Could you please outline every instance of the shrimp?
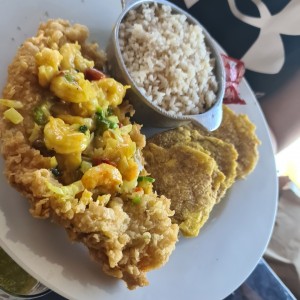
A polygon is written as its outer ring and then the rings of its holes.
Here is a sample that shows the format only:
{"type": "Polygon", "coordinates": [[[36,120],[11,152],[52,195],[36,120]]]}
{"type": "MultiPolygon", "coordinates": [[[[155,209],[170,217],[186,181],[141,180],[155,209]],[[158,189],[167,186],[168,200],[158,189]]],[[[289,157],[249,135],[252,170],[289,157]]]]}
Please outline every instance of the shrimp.
{"type": "Polygon", "coordinates": [[[109,190],[116,190],[116,187],[123,183],[121,174],[117,168],[113,166],[106,163],[102,163],[98,165],[89,169],[83,176],[81,180],[85,188],[89,190],[92,190],[97,187],[101,187],[105,188],[109,190]]]}

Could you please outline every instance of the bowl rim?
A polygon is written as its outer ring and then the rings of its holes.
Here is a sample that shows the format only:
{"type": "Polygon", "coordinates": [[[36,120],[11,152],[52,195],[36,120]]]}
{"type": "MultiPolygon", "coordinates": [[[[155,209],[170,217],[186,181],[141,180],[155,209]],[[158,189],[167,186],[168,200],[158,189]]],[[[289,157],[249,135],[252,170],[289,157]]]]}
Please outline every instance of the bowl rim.
{"type": "MultiPolygon", "coordinates": [[[[220,52],[215,41],[214,40],[203,25],[196,19],[188,13],[176,5],[165,0],[134,0],[127,3],[115,24],[112,37],[115,50],[117,53],[116,59],[122,70],[125,74],[127,78],[128,84],[130,84],[131,88],[147,106],[153,109],[160,114],[171,119],[181,121],[194,121],[199,124],[199,117],[207,120],[212,117],[215,117],[216,122],[220,123],[222,118],[222,104],[225,91],[225,70],[220,52]],[[215,67],[214,65],[216,79],[218,83],[218,90],[216,96],[216,102],[208,109],[204,112],[199,114],[185,115],[178,115],[167,111],[152,102],[147,96],[142,93],[129,73],[124,61],[119,42],[119,35],[120,25],[128,12],[146,3],[156,3],[162,5],[166,5],[170,7],[177,13],[185,15],[190,23],[200,26],[203,32],[205,40],[205,43],[210,52],[210,54],[215,60],[215,67]],[[214,116],[218,114],[220,116],[214,116]]],[[[212,129],[217,128],[220,124],[215,124],[212,129]]]]}
{"type": "Polygon", "coordinates": [[[1,291],[8,295],[17,299],[36,299],[44,296],[51,292],[51,290],[47,287],[42,284],[38,281],[34,287],[33,286],[32,291],[40,285],[41,285],[45,288],[43,290],[38,292],[39,293],[27,294],[23,294],[12,292],[8,290],[1,286],[0,287],[0,293],[1,291]]]}

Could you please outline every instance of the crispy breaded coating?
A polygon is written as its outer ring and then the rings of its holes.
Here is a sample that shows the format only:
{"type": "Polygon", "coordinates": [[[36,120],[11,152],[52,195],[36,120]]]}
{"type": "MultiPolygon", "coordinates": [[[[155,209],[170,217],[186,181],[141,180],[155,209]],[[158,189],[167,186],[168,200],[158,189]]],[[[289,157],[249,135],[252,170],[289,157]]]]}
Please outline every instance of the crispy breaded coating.
{"type": "Polygon", "coordinates": [[[156,180],[155,188],[159,194],[165,193],[171,200],[171,208],[175,210],[174,218],[185,236],[192,237],[197,236],[200,229],[207,220],[212,209],[216,202],[219,187],[224,180],[224,176],[218,169],[216,162],[208,155],[202,151],[194,149],[183,144],[174,145],[166,149],[149,142],[143,152],[147,165],[147,169],[156,180]]]}
{"type": "MultiPolygon", "coordinates": [[[[87,43],[88,31],[86,27],[77,24],[72,26],[69,22],[62,20],[50,20],[40,26],[36,37],[26,40],[19,49],[15,58],[9,67],[7,83],[3,91],[3,98],[21,101],[24,105],[19,111],[25,119],[18,126],[1,117],[0,126],[1,151],[5,160],[5,172],[9,182],[21,192],[31,203],[30,213],[35,217],[42,218],[51,218],[64,227],[72,240],[82,242],[89,250],[93,258],[102,264],[103,270],[108,274],[124,280],[129,289],[147,285],[146,272],[164,265],[175,247],[178,233],[178,224],[172,224],[171,217],[174,213],[170,208],[170,200],[163,196],[158,197],[153,191],[142,195],[138,204],[133,203],[126,193],[113,195],[105,199],[95,200],[91,192],[84,188],[80,180],[68,186],[62,185],[50,171],[51,161],[51,153],[42,153],[32,145],[29,139],[34,124],[32,116],[33,108],[39,103],[48,99],[57,100],[51,91],[40,86],[38,80],[38,73],[35,56],[39,51],[45,47],[56,49],[69,42],[80,44],[83,56],[94,61],[96,67],[103,69],[105,62],[105,54],[97,49],[97,45],[87,43]]],[[[140,127],[136,126],[131,134],[139,148],[144,146],[144,141],[138,133],[140,127]]],[[[1,116],[5,108],[0,107],[1,116]]]]}

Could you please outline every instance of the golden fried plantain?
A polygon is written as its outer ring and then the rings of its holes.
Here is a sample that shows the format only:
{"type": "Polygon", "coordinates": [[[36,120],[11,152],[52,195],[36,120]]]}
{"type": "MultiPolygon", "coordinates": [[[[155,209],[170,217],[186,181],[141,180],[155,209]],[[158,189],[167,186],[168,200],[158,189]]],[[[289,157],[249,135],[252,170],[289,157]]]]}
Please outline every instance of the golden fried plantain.
{"type": "Polygon", "coordinates": [[[236,177],[236,173],[237,163],[238,154],[235,148],[232,144],[225,142],[220,139],[213,137],[202,135],[196,130],[185,127],[180,127],[175,129],[166,131],[152,137],[147,141],[165,148],[169,148],[174,145],[180,144],[184,144],[198,150],[203,151],[212,157],[216,162],[220,171],[225,175],[225,179],[222,183],[220,188],[218,192],[218,198],[217,203],[223,197],[226,191],[234,182],[236,177]]]}
{"type": "Polygon", "coordinates": [[[185,236],[196,236],[206,220],[214,204],[218,203],[237,178],[243,178],[253,170],[258,160],[258,146],[260,142],[255,133],[255,126],[246,115],[237,115],[226,106],[223,106],[224,115],[220,128],[213,132],[209,132],[204,129],[191,125],[184,126],[157,134],[148,140],[149,145],[144,150],[148,170],[157,180],[154,185],[158,192],[166,195],[171,198],[171,205],[175,212],[174,220],[180,224],[180,228],[185,236]],[[208,180],[207,167],[215,165],[208,180]],[[162,160],[154,156],[162,156],[162,160]],[[172,161],[172,169],[168,161],[172,161]],[[198,162],[202,159],[202,165],[198,162]]]}
{"type": "Polygon", "coordinates": [[[225,175],[225,179],[222,183],[220,188],[218,194],[217,202],[219,202],[226,192],[228,188],[230,188],[235,181],[237,172],[237,162],[238,154],[235,148],[232,144],[223,141],[223,140],[213,137],[204,136],[200,135],[197,131],[192,131],[192,142],[187,145],[193,145],[195,148],[200,146],[202,148],[215,160],[218,166],[220,171],[225,175]]]}
{"type": "Polygon", "coordinates": [[[167,149],[165,149],[153,143],[148,143],[143,152],[147,165],[147,169],[156,180],[155,187],[159,194],[164,193],[167,197],[171,198],[171,208],[175,210],[174,221],[178,223],[181,230],[184,235],[190,237],[194,237],[198,235],[200,229],[207,220],[212,209],[216,202],[218,191],[225,177],[219,170],[215,160],[202,151],[183,144],[174,145],[167,149]]]}
{"type": "Polygon", "coordinates": [[[236,149],[238,153],[237,165],[237,178],[244,178],[253,171],[255,167],[259,157],[258,148],[260,142],[255,132],[256,128],[254,124],[250,121],[247,115],[243,114],[237,115],[227,106],[223,105],[223,117],[221,125],[218,129],[212,132],[209,132],[198,127],[192,127],[195,129],[202,135],[206,136],[210,136],[218,138],[228,143],[233,144],[236,149]]]}

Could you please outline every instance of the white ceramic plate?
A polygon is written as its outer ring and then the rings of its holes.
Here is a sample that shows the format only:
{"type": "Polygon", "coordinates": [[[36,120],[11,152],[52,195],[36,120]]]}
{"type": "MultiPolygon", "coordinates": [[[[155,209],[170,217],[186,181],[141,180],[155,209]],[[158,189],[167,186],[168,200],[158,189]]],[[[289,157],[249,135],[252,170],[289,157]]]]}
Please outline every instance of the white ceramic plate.
{"type": "MultiPolygon", "coordinates": [[[[0,180],[0,238],[1,246],[24,268],[35,277],[50,288],[69,299],[158,299],[203,299],[207,300],[224,298],[240,285],[254,269],[266,247],[273,227],[277,204],[277,184],[275,167],[270,140],[264,118],[252,92],[244,80],[240,90],[242,97],[247,101],[247,105],[232,105],[231,108],[238,112],[247,113],[257,127],[257,133],[262,143],[259,149],[260,157],[256,170],[245,180],[238,181],[228,193],[226,198],[215,208],[209,221],[203,229],[199,237],[194,239],[181,239],[166,266],[149,273],[150,286],[132,291],[127,290],[124,283],[103,274],[98,266],[92,263],[85,248],[81,244],[70,244],[63,229],[47,220],[39,220],[32,218],[28,211],[27,201],[8,185],[3,173],[3,159],[0,160],[1,175],[0,180]]],[[[35,34],[39,22],[48,18],[64,18],[87,25],[91,31],[91,38],[99,41],[105,46],[113,24],[121,10],[120,0],[101,1],[97,0],[26,0],[1,0],[0,55],[0,88],[2,89],[6,79],[6,69],[17,49],[24,39],[35,34]]]]}

